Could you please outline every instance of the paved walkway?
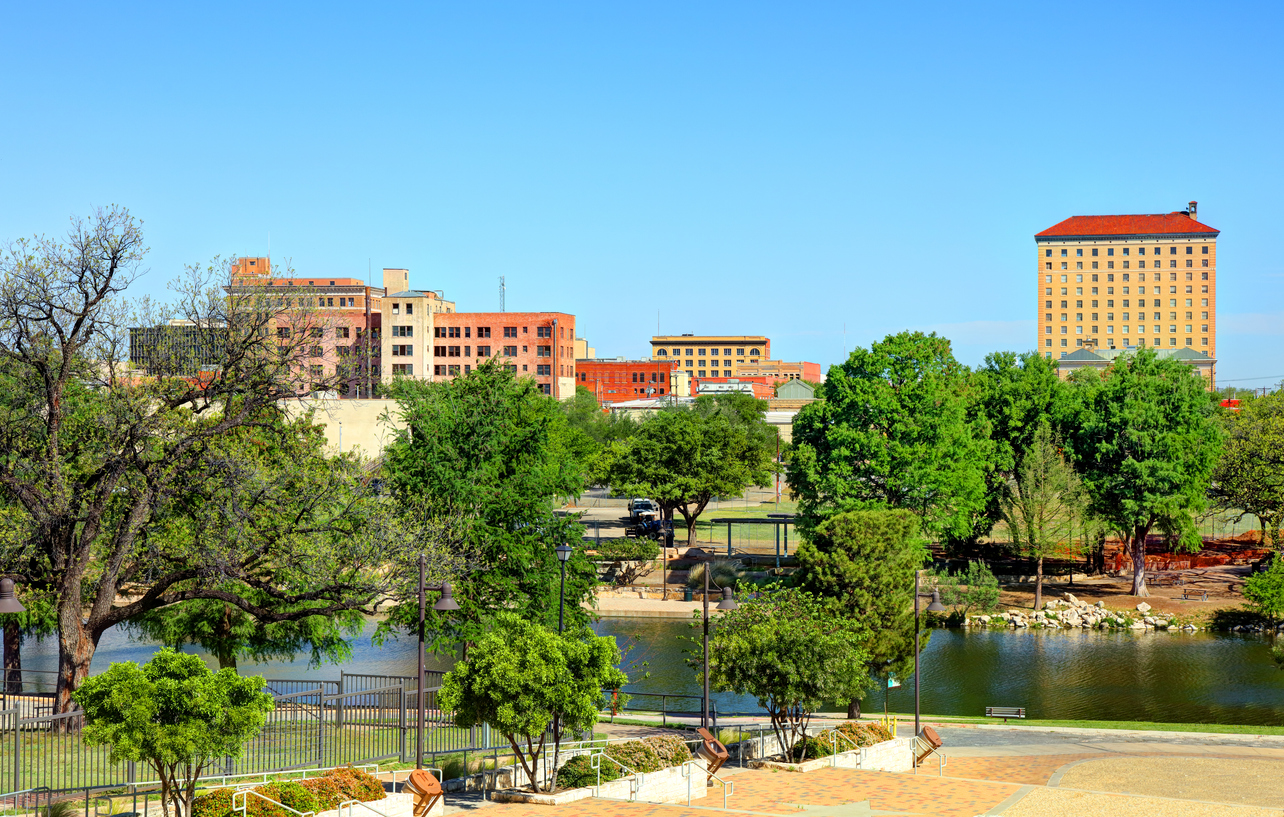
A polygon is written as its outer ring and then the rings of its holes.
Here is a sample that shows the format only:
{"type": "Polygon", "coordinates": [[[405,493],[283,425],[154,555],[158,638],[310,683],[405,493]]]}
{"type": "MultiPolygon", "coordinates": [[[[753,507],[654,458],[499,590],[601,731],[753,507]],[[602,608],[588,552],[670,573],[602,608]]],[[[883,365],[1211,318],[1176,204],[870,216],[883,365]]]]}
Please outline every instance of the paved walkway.
{"type": "MultiPolygon", "coordinates": [[[[1001,814],[1008,817],[1284,817],[1284,741],[1269,737],[1180,733],[1118,733],[1108,730],[1068,730],[940,726],[948,761],[941,776],[931,760],[916,775],[828,768],[805,774],[732,768],[724,770],[735,783],[726,810],[746,815],[800,815],[804,817],[855,817],[884,814],[966,817],[1001,814]]],[[[709,797],[690,807],[590,799],[555,808],[561,817],[699,817],[722,808],[720,792],[711,791],[709,797]]],[[[485,805],[489,817],[551,817],[549,807],[453,801],[448,795],[448,812],[485,805]]]]}

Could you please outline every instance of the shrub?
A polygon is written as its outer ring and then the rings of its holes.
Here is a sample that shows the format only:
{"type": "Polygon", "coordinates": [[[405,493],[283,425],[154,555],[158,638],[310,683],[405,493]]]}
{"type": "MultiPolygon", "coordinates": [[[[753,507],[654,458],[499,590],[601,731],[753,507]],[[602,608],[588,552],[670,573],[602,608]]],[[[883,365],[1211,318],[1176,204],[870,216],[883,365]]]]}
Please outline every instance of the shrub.
{"type": "Polygon", "coordinates": [[[609,744],[604,751],[607,756],[634,772],[652,772],[664,768],[660,757],[650,743],[643,741],[628,741],[614,744],[609,744]]]}
{"type": "MultiPolygon", "coordinates": [[[[577,755],[562,766],[558,773],[558,788],[567,789],[598,785],[598,771],[591,768],[590,755],[577,755]]],[[[606,783],[620,778],[623,773],[618,767],[608,761],[600,761],[601,782],[606,783]]]]}
{"type": "Polygon", "coordinates": [[[692,755],[689,747],[681,738],[675,735],[648,737],[641,742],[649,745],[658,757],[661,765],[652,771],[679,765],[691,759],[692,755]]]}
{"type": "Polygon", "coordinates": [[[358,800],[364,802],[384,799],[386,795],[381,782],[366,772],[349,766],[330,770],[323,777],[331,779],[336,783],[341,800],[358,800]]]}
{"type": "Polygon", "coordinates": [[[831,744],[826,733],[816,737],[807,736],[796,742],[793,748],[793,756],[798,758],[797,762],[830,756],[832,752],[831,744]]]}
{"type": "Polygon", "coordinates": [[[230,788],[217,788],[199,796],[193,802],[190,817],[225,817],[232,813],[232,799],[234,790],[230,788]]]}
{"type": "Polygon", "coordinates": [[[310,778],[300,781],[300,785],[313,795],[317,804],[317,811],[326,811],[336,809],[343,800],[338,784],[333,778],[324,777],[310,778]]]}
{"type": "Polygon", "coordinates": [[[861,747],[868,747],[884,741],[892,739],[891,731],[884,725],[876,722],[867,722],[847,721],[836,727],[840,733],[854,741],[861,747]]]}

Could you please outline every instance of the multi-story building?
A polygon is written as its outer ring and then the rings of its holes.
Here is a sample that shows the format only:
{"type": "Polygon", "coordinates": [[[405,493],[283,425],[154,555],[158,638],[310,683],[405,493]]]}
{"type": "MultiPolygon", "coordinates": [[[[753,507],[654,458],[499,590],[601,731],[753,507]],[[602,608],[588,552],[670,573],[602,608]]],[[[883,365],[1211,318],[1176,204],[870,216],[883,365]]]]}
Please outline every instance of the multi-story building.
{"type": "Polygon", "coordinates": [[[1190,350],[1196,354],[1182,357],[1216,359],[1216,242],[1220,231],[1198,221],[1195,201],[1186,210],[1164,214],[1105,216],[1074,216],[1036,234],[1038,291],[1037,305],[1038,347],[1049,359],[1068,358],[1076,349],[1103,350],[1145,346],[1190,350]]]}
{"type": "Polygon", "coordinates": [[[743,378],[767,378],[774,386],[793,380],[805,380],[817,383],[823,379],[820,364],[812,362],[791,362],[768,360],[762,360],[755,364],[747,364],[739,369],[739,376],[743,378]]]}
{"type": "Polygon", "coordinates": [[[600,404],[604,405],[656,396],[662,397],[671,395],[688,396],[690,388],[685,372],[679,369],[676,361],[617,359],[581,359],[576,361],[576,384],[592,391],[600,404]]]}
{"type": "Polygon", "coordinates": [[[729,378],[738,376],[744,366],[757,364],[761,361],[770,359],[770,340],[764,336],[698,336],[689,334],[674,336],[654,336],[651,340],[652,360],[663,361],[676,361],[690,379],[713,377],[729,378]]]}
{"type": "MultiPolygon", "coordinates": [[[[440,380],[466,374],[475,366],[492,357],[498,357],[521,377],[533,377],[542,392],[560,400],[574,397],[576,362],[574,358],[575,316],[557,312],[509,312],[435,314],[432,319],[432,371],[429,379],[440,380]]],[[[398,360],[395,350],[389,360],[398,360]]]]}
{"type": "Polygon", "coordinates": [[[748,394],[758,399],[766,400],[774,396],[775,390],[774,383],[767,378],[762,377],[750,378],[720,378],[711,378],[697,379],[694,390],[697,396],[741,393],[748,394]]]}

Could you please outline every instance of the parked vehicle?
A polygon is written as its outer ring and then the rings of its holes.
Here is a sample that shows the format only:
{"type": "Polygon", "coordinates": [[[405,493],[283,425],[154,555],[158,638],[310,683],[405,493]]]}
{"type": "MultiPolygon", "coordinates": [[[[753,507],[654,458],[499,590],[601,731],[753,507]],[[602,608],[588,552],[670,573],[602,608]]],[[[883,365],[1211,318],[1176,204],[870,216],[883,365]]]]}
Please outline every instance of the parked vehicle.
{"type": "Polygon", "coordinates": [[[660,516],[660,510],[657,504],[653,500],[646,498],[634,498],[629,500],[628,507],[630,519],[635,520],[646,518],[651,519],[658,519],[660,516]]]}

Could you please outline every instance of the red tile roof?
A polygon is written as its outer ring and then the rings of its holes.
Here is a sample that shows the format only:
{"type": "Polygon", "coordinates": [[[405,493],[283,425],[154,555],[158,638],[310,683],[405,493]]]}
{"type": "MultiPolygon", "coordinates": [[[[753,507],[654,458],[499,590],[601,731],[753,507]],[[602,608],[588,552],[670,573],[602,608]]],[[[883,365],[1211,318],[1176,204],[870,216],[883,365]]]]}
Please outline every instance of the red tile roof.
{"type": "Polygon", "coordinates": [[[1212,227],[1192,219],[1182,211],[1164,214],[1073,216],[1035,235],[1037,237],[1080,236],[1108,236],[1205,233],[1217,235],[1219,231],[1212,227]]]}

